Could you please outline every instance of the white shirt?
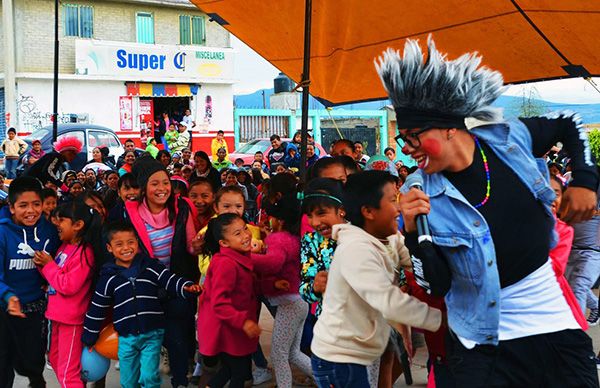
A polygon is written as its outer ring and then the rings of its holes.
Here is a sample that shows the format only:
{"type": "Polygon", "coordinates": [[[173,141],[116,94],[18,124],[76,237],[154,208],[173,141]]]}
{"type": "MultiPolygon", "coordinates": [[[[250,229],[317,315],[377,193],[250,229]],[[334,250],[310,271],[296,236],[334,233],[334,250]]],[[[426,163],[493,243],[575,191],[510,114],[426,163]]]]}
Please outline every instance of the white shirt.
{"type": "MultiPolygon", "coordinates": [[[[552,333],[568,329],[580,329],[581,327],[577,322],[563,294],[549,259],[544,265],[518,282],[500,290],[500,305],[499,340],[503,341],[541,334],[552,333]]],[[[468,349],[474,348],[477,344],[476,342],[459,336],[460,342],[468,349]]]]}

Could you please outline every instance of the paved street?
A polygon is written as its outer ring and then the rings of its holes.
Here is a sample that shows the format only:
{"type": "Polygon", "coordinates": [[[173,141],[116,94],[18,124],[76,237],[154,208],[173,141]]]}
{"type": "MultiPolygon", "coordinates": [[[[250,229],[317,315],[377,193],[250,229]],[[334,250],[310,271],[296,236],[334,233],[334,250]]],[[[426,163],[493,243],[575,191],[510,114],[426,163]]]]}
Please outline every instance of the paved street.
{"type": "MultiPolygon", "coordinates": [[[[427,375],[425,366],[426,364],[426,350],[420,347],[413,363],[412,372],[414,383],[410,387],[419,388],[426,387],[426,383],[427,375]]],[[[261,337],[261,343],[263,347],[263,351],[268,355],[270,351],[270,341],[272,329],[272,320],[266,309],[262,308],[261,325],[263,328],[263,334],[261,337]]],[[[113,365],[108,373],[107,388],[119,387],[118,378],[119,372],[115,370],[113,365]]],[[[595,352],[600,351],[600,326],[589,328],[588,333],[593,337],[595,352]]],[[[55,376],[52,371],[46,369],[45,376],[48,383],[47,388],[60,388],[55,376]]],[[[17,388],[27,388],[27,380],[18,376],[14,386],[17,388]]],[[[407,386],[402,375],[394,386],[398,388],[407,386]]],[[[161,387],[170,388],[170,381],[168,376],[163,376],[163,383],[161,387]]],[[[260,385],[260,387],[273,387],[275,384],[274,378],[271,382],[260,385]]]]}

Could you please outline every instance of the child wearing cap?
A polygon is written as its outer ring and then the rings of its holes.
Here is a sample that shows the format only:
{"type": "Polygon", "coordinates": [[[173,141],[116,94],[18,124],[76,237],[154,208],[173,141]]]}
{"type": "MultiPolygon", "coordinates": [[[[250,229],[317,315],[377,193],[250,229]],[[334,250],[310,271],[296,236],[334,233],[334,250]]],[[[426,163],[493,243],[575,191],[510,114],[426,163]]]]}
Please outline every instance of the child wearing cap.
{"type": "Polygon", "coordinates": [[[28,146],[23,140],[16,136],[16,132],[15,128],[9,128],[7,132],[7,137],[2,143],[0,147],[2,151],[5,155],[5,169],[8,179],[12,179],[16,178],[16,169],[19,162],[19,158],[26,150],[28,146]]]}
{"type": "Polygon", "coordinates": [[[157,143],[155,139],[151,137],[150,136],[147,140],[147,146],[145,150],[147,152],[154,158],[156,158],[157,154],[158,154],[159,150],[157,147],[157,143]]]}
{"type": "Polygon", "coordinates": [[[45,155],[45,153],[42,149],[41,141],[39,139],[35,139],[32,143],[32,149],[28,152],[27,157],[27,163],[28,165],[32,165],[38,161],[41,157],[45,155]]]}

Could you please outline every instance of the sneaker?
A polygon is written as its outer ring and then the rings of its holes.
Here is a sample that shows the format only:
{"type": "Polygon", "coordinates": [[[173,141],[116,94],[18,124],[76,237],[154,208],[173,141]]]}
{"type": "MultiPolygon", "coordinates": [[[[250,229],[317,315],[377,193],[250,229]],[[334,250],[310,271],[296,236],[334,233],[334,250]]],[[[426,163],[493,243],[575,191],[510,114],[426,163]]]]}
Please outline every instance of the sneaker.
{"type": "Polygon", "coordinates": [[[195,386],[199,385],[200,379],[202,375],[202,366],[200,363],[196,363],[195,366],[194,370],[190,379],[190,384],[195,385],[195,386]]]}
{"type": "Polygon", "coordinates": [[[262,384],[271,380],[272,379],[272,375],[267,368],[256,368],[253,372],[253,385],[256,386],[262,384]]]}
{"type": "Polygon", "coordinates": [[[600,322],[600,318],[599,309],[592,309],[587,319],[589,326],[597,326],[600,322]]]}
{"type": "Polygon", "coordinates": [[[115,364],[115,370],[119,371],[120,369],[120,363],[118,360],[115,364]]]}
{"type": "Polygon", "coordinates": [[[170,372],[170,368],[169,364],[168,353],[165,347],[161,348],[161,353],[160,372],[161,374],[168,375],[170,372]]]}

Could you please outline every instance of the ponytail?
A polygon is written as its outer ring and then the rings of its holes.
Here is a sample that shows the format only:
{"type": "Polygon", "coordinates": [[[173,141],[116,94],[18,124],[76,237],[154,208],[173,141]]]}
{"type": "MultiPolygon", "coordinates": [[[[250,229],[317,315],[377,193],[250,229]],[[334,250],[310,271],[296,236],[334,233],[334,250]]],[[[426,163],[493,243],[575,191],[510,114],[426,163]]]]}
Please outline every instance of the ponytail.
{"type": "Polygon", "coordinates": [[[210,220],[205,234],[203,252],[206,255],[213,255],[220,251],[220,246],[219,241],[223,239],[225,228],[233,223],[236,219],[242,219],[239,215],[232,213],[226,213],[210,220]]]}
{"type": "Polygon", "coordinates": [[[78,199],[74,201],[62,204],[55,210],[55,217],[69,218],[73,222],[82,221],[84,226],[76,237],[80,239],[79,248],[83,249],[83,254],[88,265],[92,268],[94,276],[94,282],[100,270],[105,261],[105,251],[102,242],[102,216],[96,211],[89,206],[85,204],[83,200],[78,199]],[[89,247],[92,249],[94,258],[87,257],[86,249],[89,247]]]}

